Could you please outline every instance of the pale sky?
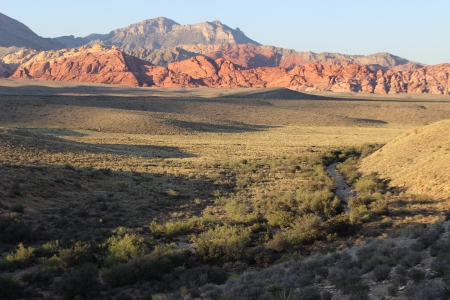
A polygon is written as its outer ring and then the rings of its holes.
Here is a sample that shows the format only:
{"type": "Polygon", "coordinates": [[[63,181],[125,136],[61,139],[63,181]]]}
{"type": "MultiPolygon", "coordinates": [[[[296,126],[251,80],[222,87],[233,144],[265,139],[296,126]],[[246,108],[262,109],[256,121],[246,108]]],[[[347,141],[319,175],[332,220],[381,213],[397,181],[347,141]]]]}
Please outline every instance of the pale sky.
{"type": "Polygon", "coordinates": [[[233,28],[239,27],[250,38],[264,45],[272,45],[299,51],[332,52],[367,55],[379,52],[387,52],[410,60],[427,64],[450,63],[450,0],[373,0],[332,0],[296,1],[280,0],[276,1],[234,0],[210,1],[192,0],[188,1],[174,0],[145,1],[141,0],[76,0],[71,1],[57,0],[0,0],[0,12],[27,25],[31,30],[44,37],[55,37],[65,35],[84,36],[94,33],[108,33],[112,30],[155,17],[165,17],[182,24],[191,24],[218,19],[223,23],[233,28]]]}

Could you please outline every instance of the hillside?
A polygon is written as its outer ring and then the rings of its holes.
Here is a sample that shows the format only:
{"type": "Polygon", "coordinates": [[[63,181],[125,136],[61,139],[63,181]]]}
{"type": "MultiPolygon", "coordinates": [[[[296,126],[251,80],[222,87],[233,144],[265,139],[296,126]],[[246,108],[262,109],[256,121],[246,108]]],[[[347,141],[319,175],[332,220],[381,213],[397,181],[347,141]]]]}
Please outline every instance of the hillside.
{"type": "Polygon", "coordinates": [[[59,81],[74,81],[116,84],[131,86],[170,87],[207,87],[224,88],[247,87],[263,88],[272,87],[286,87],[299,91],[324,91],[378,93],[384,94],[413,93],[450,94],[449,74],[450,70],[450,64],[444,64],[426,67],[411,71],[385,71],[380,70],[376,72],[365,66],[357,64],[335,65],[317,63],[310,63],[291,69],[275,67],[243,68],[224,58],[211,59],[203,56],[197,56],[181,61],[171,63],[166,67],[154,65],[148,62],[129,55],[114,47],[95,45],[91,47],[87,46],[66,50],[40,52],[18,67],[11,78],[20,78],[59,81]]]}
{"type": "Polygon", "coordinates": [[[409,193],[424,194],[439,198],[448,198],[450,194],[450,186],[448,180],[450,177],[450,120],[446,119],[426,126],[419,127],[405,133],[386,145],[381,149],[363,160],[361,169],[364,173],[375,172],[379,173],[384,178],[389,179],[392,186],[396,186],[405,187],[409,193]]]}
{"type": "Polygon", "coordinates": [[[42,50],[57,49],[64,47],[60,43],[50,38],[44,38],[39,36],[30,29],[25,25],[1,13],[0,14],[0,34],[1,32],[0,45],[2,47],[9,47],[13,46],[20,47],[28,47],[42,50]]]}

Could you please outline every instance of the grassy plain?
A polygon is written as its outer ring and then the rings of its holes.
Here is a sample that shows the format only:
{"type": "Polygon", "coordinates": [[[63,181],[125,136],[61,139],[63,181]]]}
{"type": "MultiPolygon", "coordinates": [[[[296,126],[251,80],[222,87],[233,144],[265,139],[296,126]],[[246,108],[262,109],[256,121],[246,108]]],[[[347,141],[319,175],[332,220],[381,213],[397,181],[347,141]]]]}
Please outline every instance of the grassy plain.
{"type": "Polygon", "coordinates": [[[319,93],[299,93],[285,89],[169,89],[135,88],[79,83],[63,83],[0,79],[0,212],[3,219],[0,228],[4,234],[0,251],[7,257],[22,242],[43,252],[44,243],[61,243],[52,250],[60,264],[49,272],[44,270],[50,256],[42,255],[25,267],[4,262],[0,267],[6,275],[31,266],[40,267],[25,272],[51,278],[44,284],[31,275],[22,284],[37,286],[43,294],[60,293],[58,288],[51,288],[53,277],[83,269],[84,263],[94,262],[109,285],[115,287],[130,286],[134,297],[144,298],[144,290],[153,293],[183,287],[193,298],[200,281],[219,283],[225,281],[212,278],[218,274],[239,274],[248,267],[262,267],[281,261],[294,260],[318,251],[346,248],[349,244],[343,237],[354,231],[353,224],[365,223],[360,234],[379,235],[396,223],[438,220],[439,216],[433,203],[387,190],[378,182],[366,178],[360,181],[361,192],[365,181],[369,185],[370,195],[353,201],[353,213],[341,215],[340,200],[333,195],[335,185],[325,172],[325,166],[330,159],[343,159],[355,156],[363,145],[388,143],[407,130],[450,117],[450,97],[435,95],[374,95],[319,93]],[[142,278],[122,282],[114,276],[147,263],[153,268],[160,254],[174,263],[163,268],[169,277],[149,277],[141,287],[142,278]],[[68,265],[64,253],[81,249],[77,240],[90,246],[97,259],[88,258],[68,265]],[[137,236],[143,239],[130,242],[137,250],[125,257],[117,254],[114,241],[137,236]],[[189,254],[191,265],[176,264],[178,252],[172,249],[190,249],[197,246],[197,255],[189,254]],[[226,239],[230,236],[236,237],[235,244],[209,246],[205,241],[226,239]],[[158,246],[171,245],[163,254],[158,246]],[[138,259],[151,250],[144,263],[138,259]],[[390,205],[390,218],[385,208],[390,205]],[[427,213],[436,215],[427,220],[427,213]]]}

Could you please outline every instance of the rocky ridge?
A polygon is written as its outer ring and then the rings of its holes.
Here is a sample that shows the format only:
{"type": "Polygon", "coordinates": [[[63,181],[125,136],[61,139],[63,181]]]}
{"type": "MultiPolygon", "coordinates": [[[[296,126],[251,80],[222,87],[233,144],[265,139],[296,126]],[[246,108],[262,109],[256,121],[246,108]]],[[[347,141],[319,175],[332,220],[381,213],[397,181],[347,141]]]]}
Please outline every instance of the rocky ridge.
{"type": "Polygon", "coordinates": [[[181,25],[172,20],[162,17],[142,21],[138,23],[132,24],[126,27],[114,30],[105,35],[93,34],[83,38],[76,38],[72,36],[67,36],[56,38],[57,41],[63,44],[67,47],[74,47],[92,43],[100,43],[106,45],[114,45],[119,47],[124,50],[143,49],[157,49],[170,47],[174,47],[181,44],[222,44],[226,43],[235,44],[250,44],[260,45],[249,38],[240,30],[231,28],[217,20],[213,22],[205,22],[189,25],[181,25]]]}
{"type": "Polygon", "coordinates": [[[156,66],[148,62],[129,55],[114,47],[107,47],[98,45],[61,50],[40,52],[19,67],[11,77],[43,80],[66,81],[79,81],[139,86],[176,87],[286,87],[299,91],[325,91],[348,92],[381,93],[423,93],[450,94],[450,64],[443,64],[421,68],[413,71],[404,71],[384,70],[373,71],[367,66],[351,63],[344,65],[334,65],[315,62],[292,68],[274,67],[245,68],[223,58],[212,59],[204,56],[197,56],[181,61],[169,63],[167,67],[156,66]]]}
{"type": "Polygon", "coordinates": [[[311,62],[319,62],[323,64],[338,65],[347,65],[352,63],[356,63],[362,65],[366,65],[372,70],[377,71],[381,69],[386,71],[387,69],[398,66],[400,70],[411,70],[423,67],[424,65],[411,62],[403,58],[387,53],[378,53],[366,56],[362,55],[348,55],[326,52],[322,53],[306,52],[298,52],[294,50],[270,46],[260,46],[252,44],[186,44],[173,47],[152,50],[138,49],[128,51],[129,54],[150,62],[156,65],[166,66],[170,63],[179,60],[187,59],[195,56],[202,55],[212,59],[223,58],[228,60],[239,66],[247,68],[266,67],[274,67],[278,66],[290,69],[295,67],[304,65],[311,62]]]}

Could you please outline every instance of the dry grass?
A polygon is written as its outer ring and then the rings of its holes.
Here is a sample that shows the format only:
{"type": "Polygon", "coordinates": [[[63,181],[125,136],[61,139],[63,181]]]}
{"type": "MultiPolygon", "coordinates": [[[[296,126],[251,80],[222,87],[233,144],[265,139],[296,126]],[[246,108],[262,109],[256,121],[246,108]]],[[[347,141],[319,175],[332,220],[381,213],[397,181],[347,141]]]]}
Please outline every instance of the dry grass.
{"type": "Polygon", "coordinates": [[[427,195],[432,197],[449,199],[450,191],[450,120],[446,120],[414,128],[408,131],[395,139],[378,151],[364,160],[360,168],[366,173],[371,172],[377,172],[384,178],[391,180],[391,185],[406,188],[410,193],[427,195]]]}

